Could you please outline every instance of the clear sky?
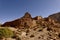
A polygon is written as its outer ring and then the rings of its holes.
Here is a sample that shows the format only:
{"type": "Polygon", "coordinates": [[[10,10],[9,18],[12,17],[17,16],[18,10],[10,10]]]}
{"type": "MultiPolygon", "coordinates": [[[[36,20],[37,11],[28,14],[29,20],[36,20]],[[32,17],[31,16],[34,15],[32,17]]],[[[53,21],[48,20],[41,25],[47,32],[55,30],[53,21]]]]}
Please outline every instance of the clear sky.
{"type": "Polygon", "coordinates": [[[60,0],[0,0],[0,23],[5,23],[3,22],[10,21],[21,17],[25,14],[24,13],[28,11],[32,16],[32,17],[37,16],[47,17],[47,16],[56,12],[60,12],[60,0]]]}

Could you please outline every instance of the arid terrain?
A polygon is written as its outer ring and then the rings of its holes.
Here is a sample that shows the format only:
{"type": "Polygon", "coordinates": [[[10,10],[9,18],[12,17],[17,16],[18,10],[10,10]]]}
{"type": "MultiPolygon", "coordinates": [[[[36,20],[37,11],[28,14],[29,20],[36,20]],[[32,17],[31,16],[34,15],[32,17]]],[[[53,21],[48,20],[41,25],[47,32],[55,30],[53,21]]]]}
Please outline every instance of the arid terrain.
{"type": "MultiPolygon", "coordinates": [[[[3,24],[2,24],[0,28],[6,28],[6,27],[12,30],[14,33],[15,34],[14,37],[8,38],[5,40],[60,40],[60,12],[47,16],[49,17],[44,18],[40,16],[37,16],[32,18],[31,14],[27,12],[26,12],[24,16],[15,20],[7,22],[6,22],[3,24]]],[[[2,40],[4,40],[3,38],[2,40]]]]}

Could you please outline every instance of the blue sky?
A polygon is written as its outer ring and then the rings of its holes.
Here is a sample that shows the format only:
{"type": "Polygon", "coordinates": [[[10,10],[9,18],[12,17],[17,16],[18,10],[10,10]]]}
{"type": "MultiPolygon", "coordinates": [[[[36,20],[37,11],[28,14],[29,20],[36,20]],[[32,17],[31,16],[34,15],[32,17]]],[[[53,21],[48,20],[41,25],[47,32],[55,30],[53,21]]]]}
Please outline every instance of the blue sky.
{"type": "Polygon", "coordinates": [[[3,22],[10,21],[21,17],[25,14],[24,13],[28,11],[32,16],[33,17],[38,16],[47,17],[47,16],[57,12],[60,12],[60,0],[0,0],[0,23],[5,23],[3,22]]]}

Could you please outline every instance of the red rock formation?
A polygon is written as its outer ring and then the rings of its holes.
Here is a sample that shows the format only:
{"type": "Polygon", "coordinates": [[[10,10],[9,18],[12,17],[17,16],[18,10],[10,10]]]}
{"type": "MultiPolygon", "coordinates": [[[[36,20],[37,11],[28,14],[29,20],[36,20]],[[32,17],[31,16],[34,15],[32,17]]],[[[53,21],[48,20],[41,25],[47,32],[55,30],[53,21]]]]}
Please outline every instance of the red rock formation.
{"type": "Polygon", "coordinates": [[[37,16],[33,18],[35,20],[39,20],[44,19],[40,16],[37,16]]]}
{"type": "Polygon", "coordinates": [[[56,23],[55,20],[49,17],[45,18],[43,18],[40,16],[39,16],[32,18],[30,14],[27,12],[26,12],[24,16],[20,18],[13,21],[7,22],[2,25],[3,26],[9,26],[19,28],[25,28],[23,27],[27,28],[37,26],[37,24],[44,26],[55,25],[59,25],[60,27],[60,24],[56,23]]]}
{"type": "Polygon", "coordinates": [[[29,27],[32,25],[32,17],[31,16],[27,11],[24,16],[19,19],[16,19],[16,20],[4,23],[2,26],[8,26],[20,28],[26,27],[27,24],[29,27]]]}
{"type": "Polygon", "coordinates": [[[54,21],[60,23],[60,12],[57,13],[53,14],[48,16],[48,18],[50,18],[54,20],[56,20],[54,21]]]}

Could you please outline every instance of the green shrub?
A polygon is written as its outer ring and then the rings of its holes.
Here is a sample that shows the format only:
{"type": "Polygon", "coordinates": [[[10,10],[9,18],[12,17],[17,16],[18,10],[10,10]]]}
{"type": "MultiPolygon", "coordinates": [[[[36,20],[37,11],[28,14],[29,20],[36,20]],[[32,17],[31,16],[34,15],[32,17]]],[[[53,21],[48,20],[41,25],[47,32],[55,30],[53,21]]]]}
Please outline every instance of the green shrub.
{"type": "Polygon", "coordinates": [[[13,33],[10,29],[6,28],[0,28],[0,38],[4,37],[5,38],[12,37],[13,35],[13,33]]]}

